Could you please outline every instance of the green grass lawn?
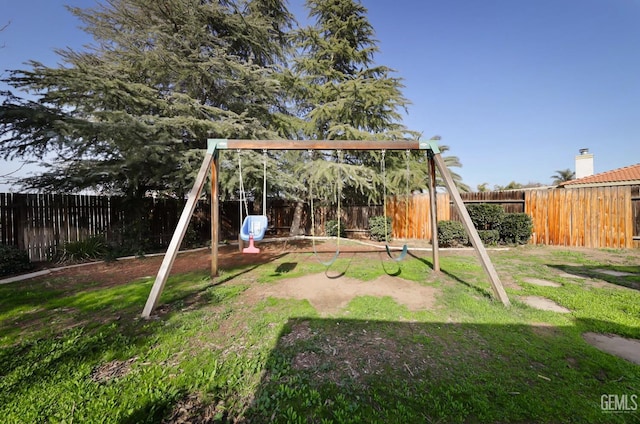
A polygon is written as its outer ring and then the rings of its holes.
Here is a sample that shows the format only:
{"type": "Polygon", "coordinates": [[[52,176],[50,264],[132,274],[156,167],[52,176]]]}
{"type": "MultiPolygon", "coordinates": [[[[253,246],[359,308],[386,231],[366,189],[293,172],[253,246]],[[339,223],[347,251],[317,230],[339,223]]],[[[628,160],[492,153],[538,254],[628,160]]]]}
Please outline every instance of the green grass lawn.
{"type": "Polygon", "coordinates": [[[508,309],[492,298],[489,284],[476,257],[468,253],[442,252],[440,275],[431,272],[429,254],[397,263],[357,254],[338,260],[327,273],[369,281],[386,274],[438,288],[434,308],[413,311],[389,297],[360,296],[352,300],[339,314],[320,314],[308,301],[249,296],[249,288],[276,286],[282,279],[326,272],[309,254],[293,253],[263,265],[224,270],[213,283],[204,272],[175,275],[168,280],[157,316],[147,321],[139,317],[154,279],[146,278],[108,287],[92,280],[71,284],[63,279],[48,278],[0,286],[0,421],[4,423],[152,423],[162,422],[403,423],[609,423],[640,422],[640,366],[592,348],[581,336],[585,331],[610,333],[640,340],[640,250],[569,250],[535,247],[489,252],[513,304],[508,309]],[[543,296],[571,310],[568,315],[534,309],[520,301],[523,296],[543,296]],[[628,400],[626,412],[602,411],[603,395],[628,400]],[[560,283],[560,287],[544,287],[525,282],[532,277],[560,283]],[[635,275],[614,276],[601,273],[601,269],[621,271],[635,275]]]}

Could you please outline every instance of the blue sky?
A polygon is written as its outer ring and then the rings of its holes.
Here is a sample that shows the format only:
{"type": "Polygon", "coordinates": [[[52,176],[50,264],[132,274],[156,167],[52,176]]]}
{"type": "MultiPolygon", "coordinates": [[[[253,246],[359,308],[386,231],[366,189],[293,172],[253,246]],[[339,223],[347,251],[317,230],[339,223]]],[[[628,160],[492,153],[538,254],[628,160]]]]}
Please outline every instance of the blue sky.
{"type": "MultiPolygon", "coordinates": [[[[404,81],[404,94],[411,102],[405,124],[428,138],[437,134],[451,148],[450,153],[459,157],[464,167],[456,172],[473,188],[482,183],[505,185],[511,181],[549,183],[555,170],[574,168],[574,158],[580,148],[589,148],[594,155],[595,173],[640,163],[640,0],[395,0],[364,0],[369,19],[375,30],[380,52],[376,58],[377,63],[393,68],[404,81]]],[[[0,70],[20,68],[30,58],[52,66],[58,62],[52,49],[68,47],[80,48],[91,40],[78,28],[79,24],[64,8],[65,4],[88,6],[95,4],[94,0],[0,0],[0,23],[11,21],[10,26],[0,33],[0,70]]],[[[290,9],[302,20],[306,19],[301,0],[291,0],[290,9]]],[[[2,175],[20,166],[0,162],[2,175]]]]}

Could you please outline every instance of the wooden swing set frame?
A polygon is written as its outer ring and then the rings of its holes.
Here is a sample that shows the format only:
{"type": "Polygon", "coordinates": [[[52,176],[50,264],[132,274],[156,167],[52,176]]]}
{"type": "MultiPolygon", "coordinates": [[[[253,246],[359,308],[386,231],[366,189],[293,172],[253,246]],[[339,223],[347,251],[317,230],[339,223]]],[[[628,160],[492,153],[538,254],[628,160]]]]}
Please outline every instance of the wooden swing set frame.
{"type": "Polygon", "coordinates": [[[209,169],[211,173],[211,278],[218,276],[219,205],[217,200],[219,193],[219,153],[223,150],[386,150],[417,150],[426,151],[429,165],[429,177],[430,217],[432,233],[432,245],[433,271],[440,271],[437,231],[436,201],[435,188],[437,167],[470,239],[472,245],[478,256],[483,268],[489,279],[494,294],[505,306],[509,306],[510,302],[501,282],[465,206],[441,155],[436,141],[414,141],[398,140],[394,141],[334,140],[244,140],[208,139],[208,147],[193,187],[189,193],[186,203],[161,265],[141,316],[148,319],[157,305],[193,213],[206,179],[209,169]]]}

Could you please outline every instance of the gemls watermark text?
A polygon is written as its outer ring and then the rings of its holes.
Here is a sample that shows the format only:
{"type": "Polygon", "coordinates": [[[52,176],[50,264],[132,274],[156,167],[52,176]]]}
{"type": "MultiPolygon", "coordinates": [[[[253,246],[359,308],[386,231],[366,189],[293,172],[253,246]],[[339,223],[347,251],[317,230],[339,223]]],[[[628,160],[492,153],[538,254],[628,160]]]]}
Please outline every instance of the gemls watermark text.
{"type": "Polygon", "coordinates": [[[638,395],[634,394],[603,394],[600,399],[600,404],[602,412],[609,413],[632,413],[638,411],[638,395]]]}

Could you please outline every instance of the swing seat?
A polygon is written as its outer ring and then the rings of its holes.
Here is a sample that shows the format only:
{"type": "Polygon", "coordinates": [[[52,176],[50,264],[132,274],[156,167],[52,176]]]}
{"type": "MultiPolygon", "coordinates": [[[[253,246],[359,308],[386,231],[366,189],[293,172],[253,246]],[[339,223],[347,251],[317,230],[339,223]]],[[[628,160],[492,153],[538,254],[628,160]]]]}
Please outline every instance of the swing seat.
{"type": "Polygon", "coordinates": [[[258,241],[263,239],[265,235],[268,225],[268,221],[267,216],[263,215],[249,215],[245,217],[241,229],[240,236],[243,241],[249,241],[252,235],[254,241],[258,241]]]}
{"type": "Polygon", "coordinates": [[[403,260],[406,256],[408,252],[408,248],[407,244],[404,244],[401,251],[400,255],[398,257],[394,257],[391,251],[391,249],[389,245],[385,245],[387,254],[390,258],[398,262],[403,260]]]}

